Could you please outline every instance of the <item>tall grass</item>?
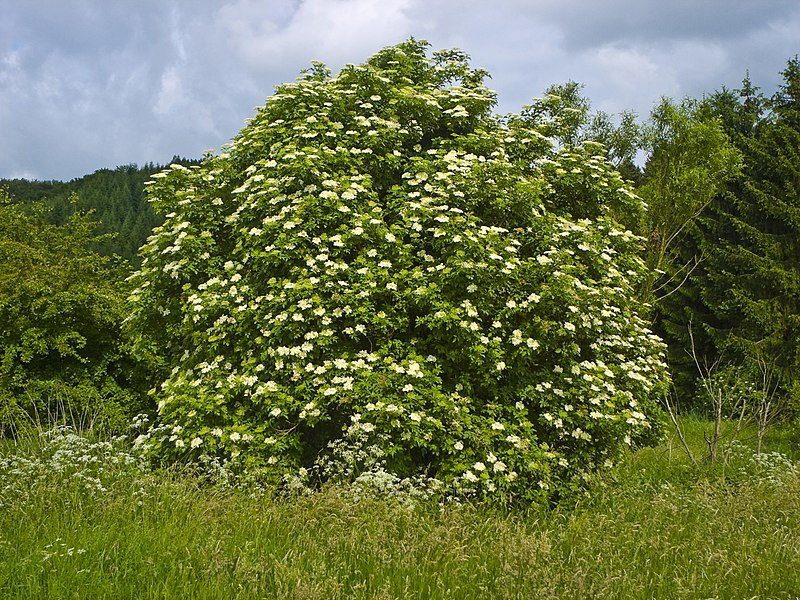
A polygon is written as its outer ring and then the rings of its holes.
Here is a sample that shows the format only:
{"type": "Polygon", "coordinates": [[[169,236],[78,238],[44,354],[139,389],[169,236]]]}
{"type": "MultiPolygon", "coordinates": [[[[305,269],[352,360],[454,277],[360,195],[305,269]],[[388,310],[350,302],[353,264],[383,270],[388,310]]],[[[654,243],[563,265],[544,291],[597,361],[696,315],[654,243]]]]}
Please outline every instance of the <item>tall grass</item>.
{"type": "MultiPolygon", "coordinates": [[[[787,459],[759,463],[742,449],[727,466],[694,467],[670,444],[632,454],[629,461],[593,482],[588,493],[554,508],[535,507],[510,514],[484,506],[419,504],[412,508],[397,502],[365,497],[356,502],[334,489],[283,500],[200,484],[197,478],[179,470],[147,472],[127,452],[123,440],[81,442],[62,430],[62,438],[28,439],[1,451],[0,476],[0,598],[327,598],[794,598],[800,595],[800,477],[787,459]]],[[[702,422],[690,424],[690,439],[702,450],[702,422]]]]}

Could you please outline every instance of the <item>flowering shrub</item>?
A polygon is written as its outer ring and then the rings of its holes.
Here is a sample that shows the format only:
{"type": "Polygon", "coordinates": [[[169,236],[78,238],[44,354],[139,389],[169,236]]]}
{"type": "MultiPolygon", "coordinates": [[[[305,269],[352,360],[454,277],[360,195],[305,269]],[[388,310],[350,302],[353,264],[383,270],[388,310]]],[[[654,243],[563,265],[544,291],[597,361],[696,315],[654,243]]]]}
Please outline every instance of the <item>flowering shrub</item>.
{"type": "Polygon", "coordinates": [[[426,56],[427,44],[413,40],[381,51],[362,66],[348,66],[336,77],[317,64],[295,83],[281,86],[230,145],[192,169],[174,165],[150,182],[149,199],[167,218],[141,250],[143,265],[134,278],[130,327],[138,334],[138,350],[159,355],[171,369],[156,392],[160,415],[149,445],[161,458],[196,461],[213,456],[261,471],[270,480],[352,478],[377,468],[398,478],[432,477],[462,495],[533,498],[615,460],[622,448],[657,436],[658,399],[666,380],[661,343],[648,329],[632,293],[645,268],[637,256],[640,239],[619,227],[615,215],[642,211],[641,202],[608,165],[599,146],[558,147],[530,114],[501,119],[491,113],[496,98],[458,50],[426,56]]]}

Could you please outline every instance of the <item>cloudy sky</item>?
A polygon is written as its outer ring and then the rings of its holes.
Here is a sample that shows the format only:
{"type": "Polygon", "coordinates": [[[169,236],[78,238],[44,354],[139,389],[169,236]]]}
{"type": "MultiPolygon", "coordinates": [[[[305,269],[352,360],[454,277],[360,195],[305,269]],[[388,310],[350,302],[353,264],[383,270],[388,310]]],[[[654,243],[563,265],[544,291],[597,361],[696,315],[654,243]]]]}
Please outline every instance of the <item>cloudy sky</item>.
{"type": "Polygon", "coordinates": [[[166,162],[175,154],[194,158],[229,141],[279,83],[291,81],[315,59],[336,70],[348,62],[359,63],[381,48],[412,36],[429,40],[435,48],[460,47],[493,76],[488,84],[499,92],[498,113],[514,112],[553,83],[580,81],[594,108],[613,113],[628,109],[645,116],[660,97],[699,96],[723,86],[737,87],[748,69],[752,80],[767,93],[774,91],[787,60],[800,52],[800,2],[794,0],[109,0],[0,0],[0,178],[71,179],[104,168],[133,163],[166,162]]]}

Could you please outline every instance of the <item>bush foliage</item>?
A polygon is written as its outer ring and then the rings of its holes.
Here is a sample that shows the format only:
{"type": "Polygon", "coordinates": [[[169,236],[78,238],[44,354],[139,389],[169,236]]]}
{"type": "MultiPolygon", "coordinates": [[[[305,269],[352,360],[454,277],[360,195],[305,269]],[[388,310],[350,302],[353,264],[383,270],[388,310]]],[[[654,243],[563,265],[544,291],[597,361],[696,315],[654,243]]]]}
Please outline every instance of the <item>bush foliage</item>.
{"type": "Polygon", "coordinates": [[[658,398],[667,380],[661,341],[648,330],[633,291],[644,275],[639,238],[618,225],[620,215],[638,214],[643,207],[594,144],[556,144],[560,115],[553,97],[505,119],[493,115],[494,93],[483,85],[484,71],[472,69],[459,51],[428,52],[426,43],[413,40],[381,51],[361,66],[346,66],[336,77],[317,63],[294,83],[281,86],[229,146],[190,169],[176,164],[153,178],[148,197],[167,219],[141,250],[143,266],[133,277],[132,312],[128,322],[140,353],[159,355],[168,368],[156,394],[160,414],[148,440],[157,456],[170,460],[220,459],[258,470],[274,484],[294,478],[356,478],[372,471],[437,479],[457,495],[527,498],[543,495],[613,461],[627,445],[650,441],[659,434],[658,398]]]}
{"type": "Polygon", "coordinates": [[[122,328],[125,312],[126,293],[117,280],[117,274],[109,265],[108,259],[86,249],[95,224],[89,217],[76,213],[61,227],[48,224],[40,216],[28,215],[9,201],[5,190],[0,189],[0,437],[32,423],[81,422],[84,426],[94,425],[101,429],[126,430],[132,414],[147,408],[140,370],[145,366],[131,358],[122,328]]]}

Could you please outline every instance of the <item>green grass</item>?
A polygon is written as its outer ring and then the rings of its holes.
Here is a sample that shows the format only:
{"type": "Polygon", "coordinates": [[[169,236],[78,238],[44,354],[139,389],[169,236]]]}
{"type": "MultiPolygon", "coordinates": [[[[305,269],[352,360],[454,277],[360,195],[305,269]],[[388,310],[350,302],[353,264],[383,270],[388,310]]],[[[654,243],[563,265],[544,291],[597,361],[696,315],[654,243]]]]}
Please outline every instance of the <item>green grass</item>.
{"type": "MultiPolygon", "coordinates": [[[[779,485],[766,476],[778,467],[757,468],[744,457],[725,467],[691,466],[677,444],[668,442],[655,449],[644,449],[591,485],[589,493],[553,509],[536,508],[511,514],[483,506],[421,505],[411,509],[386,500],[349,501],[332,491],[283,501],[201,486],[193,477],[178,471],[144,474],[133,465],[112,464],[122,449],[100,450],[104,458],[77,478],[72,468],[59,475],[53,465],[66,463],[62,456],[47,455],[47,468],[17,467],[18,474],[0,469],[0,598],[320,598],[794,598],[800,595],[800,475],[786,473],[779,485]],[[92,476],[106,491],[90,491],[92,476]]],[[[691,443],[702,451],[702,421],[688,423],[691,443]]],[[[29,441],[23,452],[36,456],[37,444],[29,441]]],[[[81,455],[98,454],[97,448],[84,447],[81,455]]],[[[778,444],[790,442],[776,435],[778,444]]]]}

